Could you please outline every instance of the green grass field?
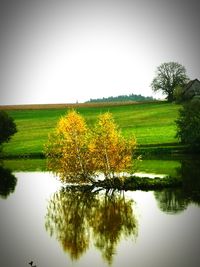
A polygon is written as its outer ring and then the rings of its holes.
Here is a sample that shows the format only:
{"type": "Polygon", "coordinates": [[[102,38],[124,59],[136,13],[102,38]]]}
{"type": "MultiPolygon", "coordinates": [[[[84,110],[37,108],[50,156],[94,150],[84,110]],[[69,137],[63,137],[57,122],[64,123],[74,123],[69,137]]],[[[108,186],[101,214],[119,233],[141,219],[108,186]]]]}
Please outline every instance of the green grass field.
{"type": "MultiPolygon", "coordinates": [[[[177,117],[178,113],[179,105],[161,102],[150,103],[108,106],[87,106],[77,107],[76,109],[86,120],[91,127],[93,125],[98,115],[108,111],[112,113],[116,122],[119,126],[125,136],[129,136],[130,134],[134,134],[139,145],[146,146],[153,145],[157,146],[165,144],[166,145],[177,143],[177,139],[175,138],[176,128],[174,121],[177,117]]],[[[3,150],[3,155],[6,156],[38,155],[42,153],[44,145],[47,141],[48,135],[56,125],[58,119],[68,111],[68,108],[47,108],[43,109],[35,109],[7,110],[8,114],[13,117],[17,125],[18,132],[13,137],[10,142],[4,145],[3,150]]]]}
{"type": "MultiPolygon", "coordinates": [[[[181,166],[180,161],[180,160],[159,159],[149,160],[144,160],[146,159],[136,162],[136,165],[134,165],[134,172],[150,173],[157,174],[164,174],[172,176],[177,176],[177,171],[175,170],[181,166]]],[[[8,159],[3,161],[3,166],[7,168],[8,168],[14,172],[29,171],[46,171],[48,170],[46,162],[46,159],[8,159]]]]}

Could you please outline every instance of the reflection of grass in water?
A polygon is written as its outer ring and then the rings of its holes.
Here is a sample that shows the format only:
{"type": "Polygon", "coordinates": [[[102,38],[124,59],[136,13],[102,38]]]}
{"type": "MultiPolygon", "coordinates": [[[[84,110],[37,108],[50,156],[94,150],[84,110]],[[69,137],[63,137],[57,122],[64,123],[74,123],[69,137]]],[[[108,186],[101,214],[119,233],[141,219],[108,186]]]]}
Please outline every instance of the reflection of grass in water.
{"type": "Polygon", "coordinates": [[[17,171],[47,171],[46,164],[46,160],[42,159],[13,159],[9,160],[4,160],[3,162],[5,167],[11,169],[11,170],[16,172],[17,171]]]}
{"type": "Polygon", "coordinates": [[[139,162],[138,162],[136,171],[139,172],[151,173],[160,174],[166,174],[170,176],[176,176],[177,172],[177,167],[178,169],[181,165],[179,161],[169,160],[143,160],[139,162]]]}

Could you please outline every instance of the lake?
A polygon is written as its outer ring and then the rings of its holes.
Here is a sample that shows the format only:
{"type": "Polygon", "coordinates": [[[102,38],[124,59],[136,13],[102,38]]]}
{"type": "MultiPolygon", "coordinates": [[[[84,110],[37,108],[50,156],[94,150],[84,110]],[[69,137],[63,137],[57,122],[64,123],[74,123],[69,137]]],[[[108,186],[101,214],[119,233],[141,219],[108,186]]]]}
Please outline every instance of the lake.
{"type": "Polygon", "coordinates": [[[64,187],[54,175],[48,172],[44,160],[7,160],[1,164],[0,173],[0,242],[1,246],[0,253],[0,267],[28,266],[31,261],[38,267],[70,266],[77,267],[95,266],[132,267],[200,267],[200,159],[193,158],[191,159],[161,160],[155,159],[143,161],[139,164],[137,172],[158,176],[167,175],[180,175],[183,180],[183,187],[158,191],[147,191],[107,192],[98,188],[93,190],[86,190],[76,187],[64,187]]]}

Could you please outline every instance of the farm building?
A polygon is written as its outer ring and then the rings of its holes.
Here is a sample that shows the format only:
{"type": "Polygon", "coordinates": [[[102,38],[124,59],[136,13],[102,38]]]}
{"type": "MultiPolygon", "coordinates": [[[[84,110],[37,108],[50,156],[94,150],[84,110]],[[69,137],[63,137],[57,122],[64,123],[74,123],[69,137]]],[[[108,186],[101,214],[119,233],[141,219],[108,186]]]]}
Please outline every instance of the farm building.
{"type": "Polygon", "coordinates": [[[191,81],[185,86],[183,94],[183,99],[185,100],[189,100],[195,97],[199,97],[200,99],[200,81],[197,79],[191,81]]]}

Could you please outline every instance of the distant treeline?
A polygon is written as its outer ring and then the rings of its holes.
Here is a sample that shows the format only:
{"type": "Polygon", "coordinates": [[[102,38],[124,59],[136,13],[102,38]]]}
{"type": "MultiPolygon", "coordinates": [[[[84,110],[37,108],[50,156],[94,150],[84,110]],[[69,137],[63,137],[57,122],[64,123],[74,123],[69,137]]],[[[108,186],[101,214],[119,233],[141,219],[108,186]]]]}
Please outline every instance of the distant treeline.
{"type": "Polygon", "coordinates": [[[156,100],[152,97],[148,96],[146,97],[141,95],[129,94],[131,95],[126,95],[112,96],[104,98],[103,96],[103,98],[91,99],[90,100],[85,102],[86,103],[103,102],[117,102],[134,101],[138,101],[136,102],[143,101],[151,101],[156,100]]]}

